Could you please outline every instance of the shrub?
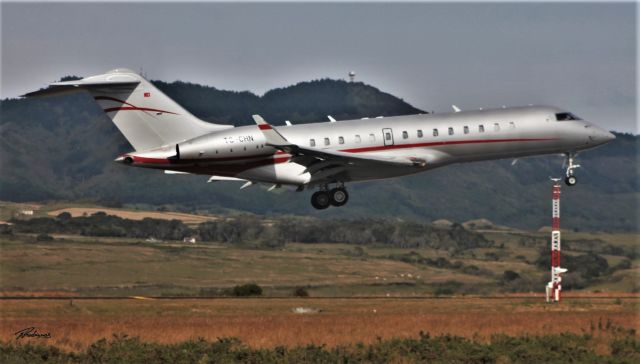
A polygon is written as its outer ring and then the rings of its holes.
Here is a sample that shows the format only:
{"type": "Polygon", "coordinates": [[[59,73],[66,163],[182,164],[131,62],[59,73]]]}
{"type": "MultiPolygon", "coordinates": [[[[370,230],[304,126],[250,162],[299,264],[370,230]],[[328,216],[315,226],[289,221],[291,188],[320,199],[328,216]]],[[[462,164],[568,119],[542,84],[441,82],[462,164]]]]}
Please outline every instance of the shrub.
{"type": "Polygon", "coordinates": [[[10,225],[6,224],[0,224],[0,235],[12,235],[13,233],[13,232],[10,225]]]}
{"type": "Polygon", "coordinates": [[[56,216],[56,219],[64,222],[68,221],[72,219],[72,215],[68,212],[62,212],[56,216]]]}
{"type": "Polygon", "coordinates": [[[509,270],[503,272],[503,281],[507,282],[511,282],[520,278],[520,275],[517,273],[513,271],[509,270]]]}
{"type": "Polygon", "coordinates": [[[238,297],[255,296],[261,296],[263,291],[261,287],[258,285],[254,283],[248,283],[250,284],[239,285],[235,286],[232,291],[233,295],[238,297]]]}
{"type": "Polygon", "coordinates": [[[493,261],[497,261],[499,260],[499,256],[496,253],[492,252],[487,252],[484,254],[486,259],[489,260],[493,261]]]}
{"type": "Polygon", "coordinates": [[[454,294],[462,288],[463,284],[462,282],[457,281],[453,280],[449,280],[449,281],[444,282],[434,285],[436,289],[434,291],[434,295],[437,296],[448,295],[452,295],[454,294]]]}
{"type": "Polygon", "coordinates": [[[53,241],[54,239],[53,237],[45,233],[40,233],[42,234],[37,235],[36,240],[39,241],[53,241]]]}
{"type": "Polygon", "coordinates": [[[616,270],[630,269],[632,266],[631,260],[627,259],[621,261],[613,268],[616,270]]]}
{"type": "Polygon", "coordinates": [[[309,295],[308,291],[303,287],[298,287],[294,290],[293,295],[296,297],[308,297],[309,295]]]}

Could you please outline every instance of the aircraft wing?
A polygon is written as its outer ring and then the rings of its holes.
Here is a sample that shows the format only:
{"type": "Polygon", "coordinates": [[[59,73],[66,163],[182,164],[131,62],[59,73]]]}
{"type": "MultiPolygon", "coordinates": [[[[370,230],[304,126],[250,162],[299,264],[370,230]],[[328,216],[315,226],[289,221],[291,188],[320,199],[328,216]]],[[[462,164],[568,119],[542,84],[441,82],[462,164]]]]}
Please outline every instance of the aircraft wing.
{"type": "Polygon", "coordinates": [[[322,149],[303,147],[289,142],[276,130],[261,117],[258,115],[253,115],[254,120],[265,136],[268,145],[292,155],[292,161],[308,167],[307,169],[312,173],[326,167],[339,165],[348,166],[371,166],[373,167],[382,165],[391,166],[407,166],[424,167],[426,164],[426,160],[419,158],[393,157],[366,155],[322,149]]]}

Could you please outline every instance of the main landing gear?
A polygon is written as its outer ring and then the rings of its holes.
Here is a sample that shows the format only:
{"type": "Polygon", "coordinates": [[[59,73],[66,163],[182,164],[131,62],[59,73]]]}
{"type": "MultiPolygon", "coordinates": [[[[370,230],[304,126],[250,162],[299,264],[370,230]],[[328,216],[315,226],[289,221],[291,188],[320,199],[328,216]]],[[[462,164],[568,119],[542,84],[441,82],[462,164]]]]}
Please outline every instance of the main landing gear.
{"type": "Polygon", "coordinates": [[[567,153],[566,156],[567,167],[565,180],[565,184],[569,186],[573,186],[577,184],[577,178],[574,174],[575,169],[580,167],[580,165],[578,164],[574,164],[574,159],[576,155],[573,153],[567,153]]]}
{"type": "Polygon", "coordinates": [[[343,184],[339,183],[335,188],[329,190],[327,185],[322,186],[320,190],[314,193],[311,197],[311,203],[314,208],[319,209],[325,209],[331,206],[339,207],[344,205],[348,202],[349,196],[343,184]]]}

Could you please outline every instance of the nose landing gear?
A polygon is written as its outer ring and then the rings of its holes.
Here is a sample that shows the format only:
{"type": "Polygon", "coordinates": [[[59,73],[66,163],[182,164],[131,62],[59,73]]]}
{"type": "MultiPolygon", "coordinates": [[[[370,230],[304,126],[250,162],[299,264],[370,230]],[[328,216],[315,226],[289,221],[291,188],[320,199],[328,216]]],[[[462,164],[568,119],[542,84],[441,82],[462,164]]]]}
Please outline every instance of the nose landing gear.
{"type": "Polygon", "coordinates": [[[573,186],[577,184],[577,178],[574,174],[575,169],[580,167],[580,165],[578,164],[574,164],[574,159],[576,155],[573,153],[567,153],[566,156],[567,167],[565,180],[565,184],[569,186],[573,186]]]}
{"type": "Polygon", "coordinates": [[[322,185],[320,191],[315,192],[311,197],[311,203],[314,208],[319,209],[325,209],[331,206],[339,207],[344,205],[348,202],[349,196],[343,184],[339,183],[335,188],[328,190],[328,185],[322,185]]]}

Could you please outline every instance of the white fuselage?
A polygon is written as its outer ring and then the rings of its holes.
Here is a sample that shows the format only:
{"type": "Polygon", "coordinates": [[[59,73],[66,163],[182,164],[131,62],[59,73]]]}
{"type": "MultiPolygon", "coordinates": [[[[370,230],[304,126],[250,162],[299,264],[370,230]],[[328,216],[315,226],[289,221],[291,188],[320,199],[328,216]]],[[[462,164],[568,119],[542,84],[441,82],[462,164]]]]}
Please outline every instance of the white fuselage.
{"type": "Polygon", "coordinates": [[[413,158],[426,161],[422,166],[386,166],[375,168],[348,166],[341,173],[324,176],[320,173],[309,173],[308,168],[291,160],[289,155],[265,144],[265,137],[256,125],[226,129],[178,143],[179,159],[168,162],[169,157],[176,154],[176,147],[171,145],[145,152],[131,154],[134,158],[133,165],[202,174],[233,177],[254,181],[282,184],[303,185],[367,180],[393,177],[415,173],[454,163],[521,157],[525,156],[575,152],[609,142],[613,135],[583,120],[558,121],[555,116],[563,110],[551,107],[531,106],[440,114],[426,114],[294,125],[277,127],[277,131],[291,143],[304,147],[374,156],[413,158]]]}

